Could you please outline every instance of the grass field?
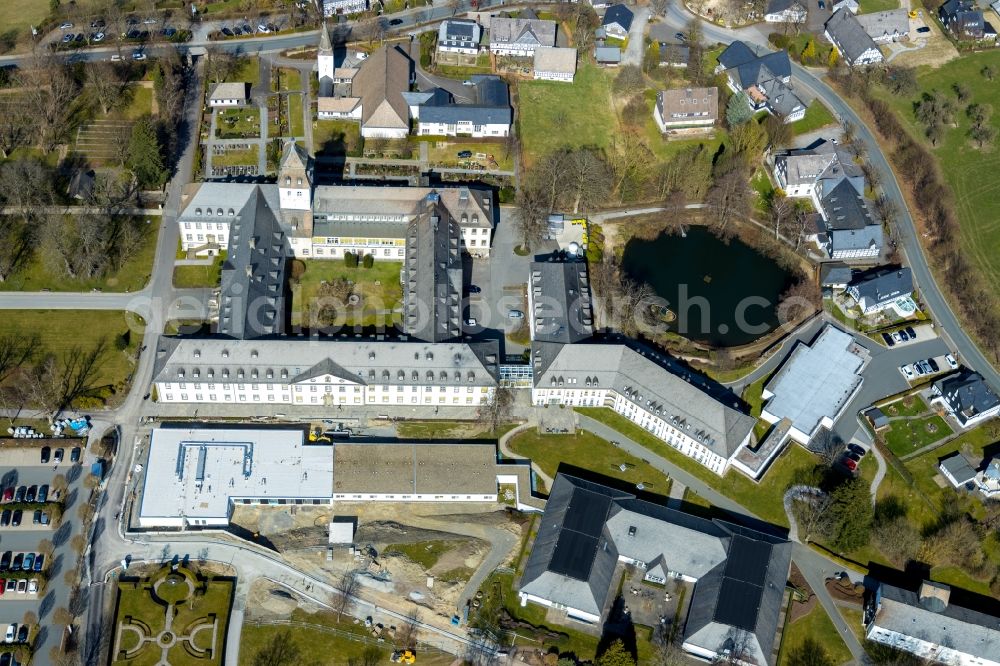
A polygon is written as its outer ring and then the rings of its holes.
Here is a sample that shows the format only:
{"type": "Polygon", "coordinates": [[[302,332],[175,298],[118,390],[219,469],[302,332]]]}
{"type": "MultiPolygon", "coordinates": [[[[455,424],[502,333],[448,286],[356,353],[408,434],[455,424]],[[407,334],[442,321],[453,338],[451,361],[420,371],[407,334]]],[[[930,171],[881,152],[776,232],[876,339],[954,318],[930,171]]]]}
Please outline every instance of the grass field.
{"type": "MultiPolygon", "coordinates": [[[[301,91],[301,74],[299,70],[294,68],[279,68],[278,89],[284,91],[301,91]]],[[[276,78],[272,76],[272,82],[276,78]]]]}
{"type": "Polygon", "coordinates": [[[804,118],[791,124],[792,131],[796,135],[805,134],[827,126],[836,124],[836,119],[826,106],[819,99],[814,99],[807,108],[804,118]]]}
{"type": "Polygon", "coordinates": [[[762,484],[758,485],[739,472],[731,469],[722,479],[698,463],[678,452],[640,427],[608,409],[602,408],[576,408],[579,412],[602,422],[700,479],[719,492],[730,498],[765,520],[776,525],[787,526],[788,522],[783,509],[782,500],[785,490],[796,482],[796,476],[813,469],[818,462],[815,456],[796,444],[790,444],[771,465],[762,484]]]}
{"type": "Polygon", "coordinates": [[[969,450],[967,455],[973,467],[977,467],[984,456],[984,448],[993,443],[993,439],[985,427],[980,427],[964,433],[945,444],[929,452],[904,462],[906,467],[914,477],[916,487],[928,497],[943,507],[952,502],[955,496],[955,490],[949,486],[942,488],[934,482],[934,477],[939,474],[938,465],[940,460],[963,450],[964,446],[969,450]]]}
{"type": "Polygon", "coordinates": [[[143,330],[139,328],[132,331],[129,349],[123,352],[115,349],[115,340],[129,329],[129,324],[141,323],[136,316],[119,311],[53,310],[8,310],[0,321],[0,335],[12,335],[22,337],[37,335],[39,340],[39,354],[51,353],[59,357],[72,350],[79,348],[85,352],[91,350],[101,341],[107,342],[107,350],[100,365],[96,383],[104,385],[116,385],[122,383],[134,367],[132,360],[135,348],[141,339],[143,330]]]}
{"type": "Polygon", "coordinates": [[[881,409],[887,416],[892,417],[917,416],[926,412],[928,408],[924,400],[917,395],[912,395],[882,406],[881,409]]]}
{"type": "Polygon", "coordinates": [[[208,265],[180,265],[174,267],[173,276],[173,285],[177,288],[195,288],[220,286],[221,267],[225,257],[220,257],[208,265]]]}
{"type": "Polygon", "coordinates": [[[228,82],[249,82],[254,85],[260,83],[260,71],[259,58],[255,56],[246,56],[240,59],[241,66],[225,79],[228,82]]]}
{"type": "Polygon", "coordinates": [[[85,292],[97,289],[108,292],[135,292],[144,288],[149,278],[156,247],[158,218],[154,218],[154,222],[145,227],[146,233],[141,246],[134,256],[124,263],[119,271],[100,278],[86,279],[71,279],[53,271],[37,254],[30,259],[25,266],[0,284],[0,291],[35,291],[48,290],[56,292],[66,291],[75,292],[85,292]]]}
{"type": "Polygon", "coordinates": [[[523,151],[529,164],[540,156],[562,147],[577,147],[586,146],[602,149],[607,147],[616,121],[611,106],[610,79],[604,71],[591,64],[584,63],[579,67],[573,84],[549,81],[522,81],[518,87],[520,109],[519,120],[523,151]]]}
{"type": "Polygon", "coordinates": [[[248,138],[260,136],[260,110],[256,108],[245,108],[241,109],[231,109],[219,110],[216,122],[216,132],[219,138],[248,138]]]}
{"type": "Polygon", "coordinates": [[[377,317],[376,310],[390,310],[400,306],[402,299],[402,290],[399,279],[402,262],[377,260],[371,269],[361,267],[349,268],[340,260],[315,260],[305,262],[307,267],[299,284],[292,287],[292,325],[309,323],[309,312],[312,300],[315,299],[321,282],[337,280],[342,278],[355,283],[355,293],[360,293],[363,300],[363,308],[360,312],[355,309],[348,310],[345,325],[370,325],[377,317]]]}
{"type": "Polygon", "coordinates": [[[513,154],[504,143],[488,142],[482,142],[473,140],[465,141],[461,139],[447,139],[430,142],[428,147],[430,164],[451,167],[456,167],[472,161],[485,165],[489,164],[487,159],[476,158],[476,154],[492,155],[500,170],[511,170],[513,166],[513,154]],[[473,158],[459,158],[457,153],[466,150],[473,152],[473,158]]]}
{"type": "Polygon", "coordinates": [[[923,418],[913,418],[891,422],[890,426],[884,433],[887,444],[891,451],[898,456],[905,456],[952,434],[952,430],[940,416],[933,415],[923,418]]]}
{"type": "Polygon", "coordinates": [[[290,134],[295,137],[303,137],[305,134],[304,125],[303,102],[303,96],[300,94],[291,94],[288,96],[289,112],[289,122],[290,134]]]}
{"type": "Polygon", "coordinates": [[[398,554],[421,566],[426,570],[433,568],[444,554],[462,544],[464,540],[458,539],[454,540],[435,540],[403,544],[390,544],[383,548],[383,554],[398,554]]]}
{"type": "Polygon", "coordinates": [[[314,154],[326,156],[358,156],[362,155],[363,141],[361,136],[359,123],[355,122],[332,120],[316,120],[314,124],[313,134],[314,154]]]}
{"type": "Polygon", "coordinates": [[[258,165],[259,150],[255,147],[250,147],[252,148],[227,150],[223,152],[212,155],[212,165],[217,167],[230,166],[258,165]]]}
{"type": "Polygon", "coordinates": [[[514,423],[501,425],[496,433],[491,432],[488,426],[480,421],[460,422],[436,421],[404,421],[396,423],[396,429],[399,439],[495,439],[514,427],[514,423]]]}
{"type": "Polygon", "coordinates": [[[1000,183],[984,176],[1000,168],[1000,144],[983,150],[974,147],[968,136],[971,124],[964,110],[968,103],[993,105],[994,113],[991,123],[994,127],[1000,127],[996,110],[1000,109],[1000,86],[986,80],[979,72],[988,64],[1000,72],[1000,52],[993,50],[963,56],[936,69],[920,68],[918,76],[920,91],[910,96],[893,95],[884,89],[877,89],[878,94],[896,109],[915,137],[924,142],[937,157],[946,181],[955,194],[961,233],[961,244],[966,256],[984,276],[995,291],[1000,290],[1000,254],[996,250],[1000,245],[1000,226],[996,222],[1000,217],[1000,183]],[[956,126],[946,126],[943,140],[935,148],[925,139],[923,127],[918,125],[914,117],[913,106],[924,92],[934,90],[947,94],[955,101],[951,86],[956,81],[966,82],[972,94],[967,103],[957,104],[956,126]]]}
{"type": "Polygon", "coordinates": [[[588,432],[578,432],[574,434],[541,434],[534,430],[517,434],[508,445],[513,452],[531,459],[548,476],[554,478],[561,462],[592,471],[598,474],[636,484],[641,482],[651,492],[665,496],[669,494],[670,480],[661,472],[647,463],[615,447],[611,443],[588,432]],[[626,467],[623,472],[622,465],[626,467]]]}
{"type": "Polygon", "coordinates": [[[860,10],[859,8],[859,13],[870,13],[895,9],[900,6],[899,0],[859,0],[860,10]]]}
{"type": "Polygon", "coordinates": [[[824,649],[831,664],[839,665],[851,661],[852,655],[827,614],[820,604],[816,603],[808,613],[785,625],[778,665],[784,666],[790,663],[789,655],[808,638],[815,639],[824,649]]]}

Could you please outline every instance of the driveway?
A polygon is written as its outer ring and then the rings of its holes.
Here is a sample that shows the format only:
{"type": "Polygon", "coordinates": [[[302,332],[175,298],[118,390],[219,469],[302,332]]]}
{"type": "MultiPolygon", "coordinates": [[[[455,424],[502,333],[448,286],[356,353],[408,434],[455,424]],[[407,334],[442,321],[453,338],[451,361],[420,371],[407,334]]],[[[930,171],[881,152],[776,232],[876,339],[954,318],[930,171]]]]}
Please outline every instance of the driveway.
{"type": "Polygon", "coordinates": [[[627,46],[622,58],[622,65],[633,65],[641,67],[642,65],[645,48],[645,29],[650,17],[650,9],[648,5],[634,8],[634,18],[629,33],[627,46]]]}

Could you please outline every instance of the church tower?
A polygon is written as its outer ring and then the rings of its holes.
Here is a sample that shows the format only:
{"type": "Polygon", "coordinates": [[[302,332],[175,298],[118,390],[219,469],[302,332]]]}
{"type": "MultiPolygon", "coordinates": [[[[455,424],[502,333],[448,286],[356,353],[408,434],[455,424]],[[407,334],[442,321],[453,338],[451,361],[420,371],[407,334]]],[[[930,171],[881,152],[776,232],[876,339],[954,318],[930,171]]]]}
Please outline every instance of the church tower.
{"type": "Polygon", "coordinates": [[[296,144],[295,140],[288,140],[284,146],[278,170],[279,201],[281,210],[311,210],[312,178],[310,159],[304,149],[296,144]]]}
{"type": "Polygon", "coordinates": [[[318,63],[319,95],[327,97],[333,95],[333,86],[335,66],[334,63],[334,53],[330,34],[325,21],[320,32],[320,41],[317,54],[318,63]]]}

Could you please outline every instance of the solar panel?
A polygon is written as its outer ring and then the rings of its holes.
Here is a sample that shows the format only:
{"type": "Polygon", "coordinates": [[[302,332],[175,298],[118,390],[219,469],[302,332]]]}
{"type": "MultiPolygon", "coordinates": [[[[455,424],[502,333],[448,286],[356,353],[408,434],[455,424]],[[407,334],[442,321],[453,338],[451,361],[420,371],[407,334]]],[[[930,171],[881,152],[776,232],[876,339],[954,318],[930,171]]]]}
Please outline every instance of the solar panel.
{"type": "Polygon", "coordinates": [[[577,488],[573,492],[563,523],[563,529],[582,533],[593,538],[599,537],[605,525],[612,500],[609,496],[577,488]]]}
{"type": "Polygon", "coordinates": [[[724,578],[719,593],[714,616],[715,621],[752,632],[755,630],[762,588],[730,578],[724,578]]]}
{"type": "Polygon", "coordinates": [[[759,587],[763,586],[767,573],[767,567],[770,559],[771,545],[765,542],[751,539],[737,534],[732,539],[727,558],[724,576],[759,587]]]}
{"type": "Polygon", "coordinates": [[[588,581],[598,547],[599,539],[578,532],[563,530],[560,534],[553,553],[549,568],[552,572],[583,581],[588,581]]]}

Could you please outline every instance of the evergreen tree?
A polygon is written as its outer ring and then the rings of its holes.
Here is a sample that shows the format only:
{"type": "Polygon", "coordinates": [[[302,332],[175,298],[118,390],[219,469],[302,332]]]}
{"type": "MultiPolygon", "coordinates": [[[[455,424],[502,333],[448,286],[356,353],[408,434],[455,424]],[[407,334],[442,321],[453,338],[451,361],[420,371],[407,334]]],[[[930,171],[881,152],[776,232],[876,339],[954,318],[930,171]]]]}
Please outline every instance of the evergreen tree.
{"type": "Polygon", "coordinates": [[[595,666],[635,666],[635,662],[632,656],[626,650],[621,639],[614,641],[595,661],[595,666]]]}
{"type": "Polygon", "coordinates": [[[161,146],[152,119],[147,115],[140,118],[133,127],[129,145],[129,151],[126,165],[135,175],[141,188],[153,188],[162,186],[167,177],[167,172],[164,166],[161,146]]]}
{"type": "Polygon", "coordinates": [[[810,38],[801,54],[802,63],[807,63],[813,61],[816,57],[817,54],[815,40],[810,38]]]}
{"type": "Polygon", "coordinates": [[[740,92],[731,95],[727,104],[726,113],[726,118],[730,127],[734,127],[748,121],[753,115],[753,110],[750,105],[749,99],[744,92],[740,92]]]}
{"type": "Polygon", "coordinates": [[[832,48],[828,57],[828,67],[832,69],[836,67],[839,61],[839,53],[836,48],[832,48]]]}

